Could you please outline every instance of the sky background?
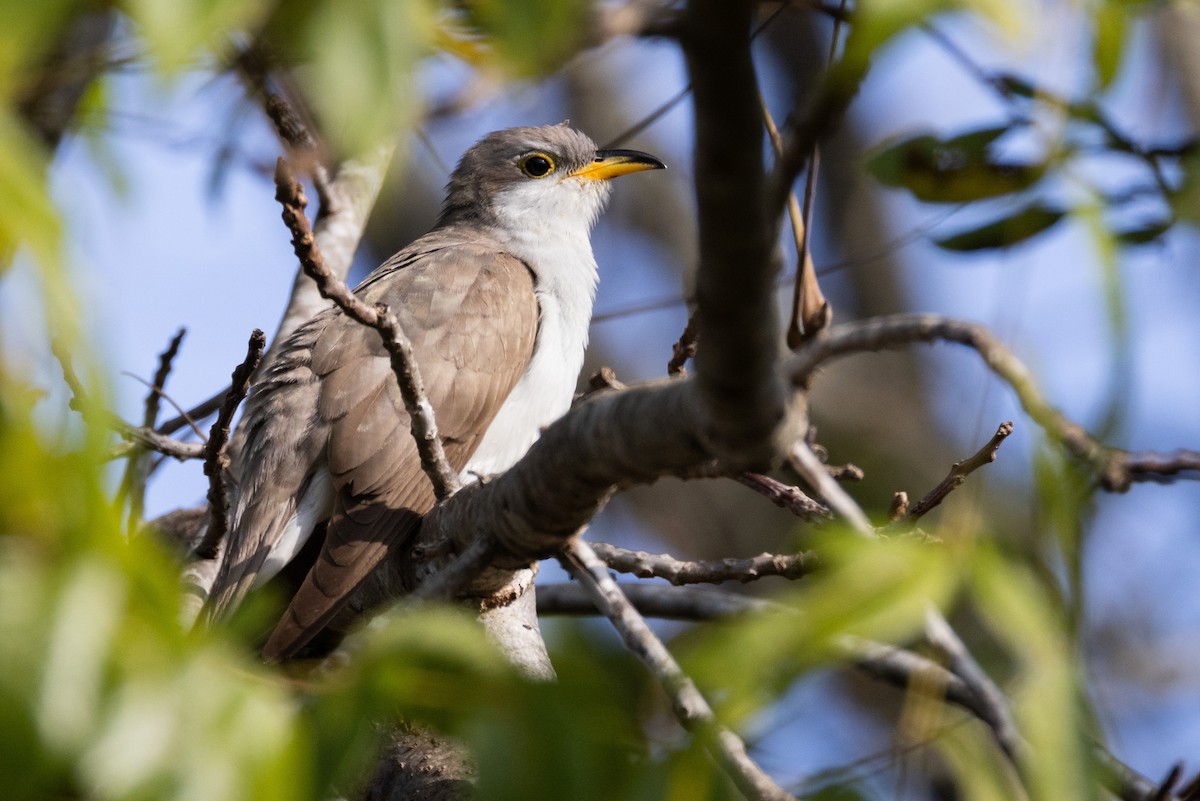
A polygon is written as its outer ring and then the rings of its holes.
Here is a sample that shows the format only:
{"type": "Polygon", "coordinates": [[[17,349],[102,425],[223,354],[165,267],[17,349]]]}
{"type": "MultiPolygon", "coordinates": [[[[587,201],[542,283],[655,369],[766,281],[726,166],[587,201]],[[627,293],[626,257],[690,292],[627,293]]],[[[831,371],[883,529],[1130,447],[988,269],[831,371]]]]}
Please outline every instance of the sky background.
{"type": "MultiPolygon", "coordinates": [[[[243,354],[250,329],[275,330],[296,268],[269,178],[278,142],[256,113],[235,113],[243,101],[236,82],[200,71],[170,81],[134,68],[108,81],[113,109],[102,138],[73,136],[63,143],[53,168],[53,188],[66,222],[70,265],[93,346],[111,370],[115,409],[128,420],[139,420],[145,389],[122,371],[149,379],[159,353],[181,325],[189,331],[166,390],[185,408],[222,386],[243,354]],[[214,187],[214,154],[230,142],[237,151],[214,187]]],[[[1197,231],[1179,226],[1160,244],[1121,253],[1120,284],[1127,312],[1129,367],[1124,373],[1113,365],[1115,334],[1106,314],[1102,276],[1092,236],[1078,220],[1001,254],[951,258],[930,243],[927,235],[946,235],[973,218],[918,203],[902,192],[879,189],[909,308],[985,322],[1031,367],[1047,397],[1085,426],[1098,423],[1115,386],[1125,394],[1124,417],[1111,442],[1139,449],[1200,448],[1200,278],[1197,231]]],[[[1200,482],[1183,481],[1170,486],[1138,485],[1126,495],[1100,497],[1086,552],[1088,643],[1100,643],[1120,629],[1121,648],[1101,648],[1089,663],[1098,710],[1119,756],[1146,774],[1161,777],[1179,757],[1200,769],[1200,596],[1194,589],[1200,561],[1200,482]]],[[[994,97],[924,35],[904,35],[879,58],[851,111],[851,120],[877,140],[928,129],[944,134],[996,122],[1002,112],[994,97]]],[[[890,746],[889,734],[836,700],[837,678],[820,672],[800,683],[781,706],[760,721],[766,767],[792,778],[890,746]],[[840,715],[816,714],[822,704],[834,704],[840,715]]],[[[966,456],[986,440],[1001,419],[1014,419],[1019,429],[990,470],[1000,479],[1027,480],[1038,439],[1008,393],[971,356],[941,348],[922,354],[947,439],[966,456]]],[[[1088,85],[1088,41],[1072,8],[1048,4],[1020,41],[999,39],[967,19],[950,20],[943,28],[984,66],[1004,65],[1068,96],[1088,85]]],[[[464,115],[441,121],[407,143],[411,179],[439,186],[460,152],[486,132],[511,125],[557,122],[563,118],[563,82],[553,80],[492,97],[464,115]]],[[[1103,102],[1123,127],[1142,142],[1176,141],[1190,132],[1171,78],[1164,72],[1150,24],[1137,29],[1120,76],[1103,102]]],[[[642,235],[602,221],[594,238],[602,276],[596,312],[609,313],[682,291],[677,266],[642,235]]],[[[674,45],[620,40],[579,58],[619,75],[631,113],[648,113],[687,83],[674,45]]],[[[659,376],[687,315],[679,305],[594,324],[593,344],[620,356],[620,376],[627,381],[659,376]]],[[[0,320],[5,346],[51,394],[51,408],[62,398],[57,368],[47,356],[30,293],[29,265],[19,262],[0,288],[0,320]]],[[[649,130],[671,170],[650,178],[687,184],[691,178],[690,108],[686,100],[649,130]]],[[[148,516],[202,502],[205,484],[199,463],[166,465],[149,489],[148,516]]],[[[592,529],[595,539],[652,545],[654,534],[619,503],[592,529]]],[[[451,91],[468,77],[461,66],[443,60],[429,65],[421,78],[429,94],[451,91]]],[[[818,205],[814,251],[818,267],[840,257],[824,234],[818,205]]],[[[640,177],[616,182],[611,218],[638,193],[640,177]]],[[[1125,180],[1127,165],[1099,163],[1085,167],[1096,180],[1125,180]]],[[[822,282],[836,308],[843,274],[835,272],[822,282]]]]}

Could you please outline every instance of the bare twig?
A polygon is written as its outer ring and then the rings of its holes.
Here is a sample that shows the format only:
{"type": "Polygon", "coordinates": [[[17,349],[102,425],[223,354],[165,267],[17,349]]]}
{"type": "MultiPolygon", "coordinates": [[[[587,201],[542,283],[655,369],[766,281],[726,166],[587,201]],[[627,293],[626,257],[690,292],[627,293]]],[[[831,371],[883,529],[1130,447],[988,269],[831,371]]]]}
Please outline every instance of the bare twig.
{"type": "Polygon", "coordinates": [[[747,798],[775,801],[789,801],[794,797],[785,791],[751,759],[742,740],[730,730],[718,722],[713,711],[694,684],[612,579],[605,564],[582,539],[575,538],[568,544],[560,561],[587,589],[597,607],[612,623],[627,646],[647,667],[671,700],[676,717],[686,729],[700,737],[712,756],[747,798]]]}
{"type": "MultiPolygon", "coordinates": [[[[811,205],[815,190],[815,182],[817,150],[814,142],[805,189],[805,205],[802,209],[794,191],[788,191],[786,202],[786,209],[792,229],[798,264],[793,289],[793,306],[787,330],[788,347],[795,348],[827,326],[831,320],[831,309],[820,288],[810,248],[809,231],[811,205]]],[[[777,158],[783,155],[784,141],[761,94],[759,100],[768,134],[777,158]]]]}
{"type": "MultiPolygon", "coordinates": [[[[152,464],[145,450],[139,449],[130,454],[122,479],[120,494],[127,498],[129,507],[128,519],[128,529],[132,533],[140,526],[144,510],[145,486],[151,471],[152,464]]],[[[159,357],[159,363],[145,400],[142,427],[148,430],[154,429],[158,416],[164,387],[174,359],[178,352],[186,332],[185,328],[180,328],[159,357]]]]}
{"type": "Polygon", "coordinates": [[[797,487],[785,484],[769,476],[751,472],[747,472],[734,476],[734,480],[766,497],[777,506],[786,509],[801,518],[810,521],[818,521],[830,519],[833,515],[827,507],[811,498],[797,487]]]}
{"type": "Polygon", "coordinates": [[[980,450],[967,459],[954,463],[946,477],[932,490],[890,526],[901,529],[911,529],[926,514],[939,505],[949,494],[962,485],[970,474],[981,467],[994,461],[1001,444],[1013,431],[1013,423],[1009,421],[1000,424],[995,434],[980,450]]]}
{"type": "Polygon", "coordinates": [[[133,443],[182,461],[203,458],[203,444],[181,442],[162,435],[155,431],[133,426],[115,415],[93,406],[81,382],[71,366],[70,360],[59,342],[51,342],[52,352],[60,363],[65,381],[73,393],[68,406],[82,415],[87,422],[96,425],[103,425],[133,443]]]}
{"type": "Polygon", "coordinates": [[[699,317],[698,312],[692,312],[679,339],[672,347],[672,355],[667,365],[668,374],[674,376],[686,376],[685,364],[690,359],[694,358],[697,352],[699,332],[699,317]]]}
{"type": "Polygon", "coordinates": [[[589,380],[589,388],[591,392],[606,390],[622,391],[627,388],[627,385],[620,381],[612,368],[604,366],[600,368],[597,372],[592,375],[589,380]]]}
{"type": "Polygon", "coordinates": [[[953,342],[972,348],[995,374],[1011,386],[1023,408],[1050,438],[1062,444],[1069,453],[1087,464],[1101,487],[1108,491],[1123,492],[1135,482],[1168,480],[1184,472],[1200,474],[1200,451],[1181,449],[1167,453],[1142,451],[1134,452],[1108,446],[1093,437],[1080,425],[1049,404],[1037,389],[1028,368],[983,326],[938,315],[920,314],[902,314],[882,317],[836,326],[806,345],[788,363],[787,368],[797,386],[807,386],[818,367],[826,361],[850,354],[905,347],[915,343],[953,342]]]}
{"type": "Polygon", "coordinates": [[[792,580],[802,577],[816,569],[817,557],[813,552],[801,552],[794,554],[775,554],[765,553],[745,559],[702,560],[694,561],[681,560],[667,554],[652,554],[645,551],[625,549],[605,543],[592,542],[590,547],[611,568],[619,572],[632,574],[642,578],[662,578],[675,585],[737,581],[745,583],[767,576],[777,576],[792,580]]]}
{"type": "Polygon", "coordinates": [[[218,548],[227,531],[229,507],[225,484],[225,478],[229,460],[226,450],[230,435],[230,428],[233,416],[237,408],[248,393],[251,379],[261,359],[266,342],[265,336],[261,330],[255,328],[249,339],[246,356],[231,375],[231,386],[205,443],[204,472],[209,482],[207,497],[210,510],[210,517],[204,538],[196,551],[196,556],[201,559],[212,560],[217,556],[218,548]]]}
{"type": "Polygon", "coordinates": [[[1027,748],[1019,733],[1007,698],[976,661],[957,634],[937,609],[931,606],[926,609],[926,637],[931,645],[945,656],[949,670],[964,681],[978,702],[975,712],[990,728],[999,747],[1014,764],[1018,764],[1018,758],[1027,748]]]}
{"type": "MultiPolygon", "coordinates": [[[[128,377],[141,384],[149,390],[154,391],[157,396],[162,400],[167,402],[179,415],[185,415],[189,412],[183,409],[178,402],[167,393],[156,388],[153,382],[128,371],[122,371],[122,375],[128,377]]],[[[189,420],[185,424],[189,425],[192,431],[202,440],[206,439],[206,434],[193,421],[189,420]]],[[[165,433],[160,430],[159,433],[165,433]]]]}
{"type": "Polygon", "coordinates": [[[225,388],[184,412],[158,426],[156,433],[164,435],[169,435],[183,427],[189,425],[198,430],[197,423],[218,411],[230,387],[225,388]]]}
{"type": "Polygon", "coordinates": [[[292,175],[285,160],[278,159],[275,179],[277,188],[276,199],[283,205],[283,218],[293,236],[292,242],[305,274],[313,279],[323,297],[333,301],[347,316],[378,331],[390,358],[411,423],[412,433],[420,453],[422,467],[433,485],[439,500],[446,498],[460,487],[458,475],[448,463],[411,345],[395,316],[382,303],[370,308],[349,290],[345,283],[334,276],[324,263],[304,213],[307,201],[302,188],[292,175]]]}
{"type": "MultiPolygon", "coordinates": [[[[781,607],[777,603],[741,594],[704,587],[687,586],[681,587],[653,584],[628,582],[619,585],[628,600],[645,616],[692,621],[704,621],[721,619],[736,615],[769,611],[781,607]]],[[[598,611],[587,589],[576,582],[538,585],[536,598],[538,615],[595,615],[598,611]]]]}
{"type": "Polygon", "coordinates": [[[824,465],[813,452],[807,442],[800,440],[794,444],[789,453],[789,461],[801,476],[826,502],[833,511],[847,520],[856,531],[865,536],[876,537],[874,528],[861,508],[826,470],[824,465]]]}

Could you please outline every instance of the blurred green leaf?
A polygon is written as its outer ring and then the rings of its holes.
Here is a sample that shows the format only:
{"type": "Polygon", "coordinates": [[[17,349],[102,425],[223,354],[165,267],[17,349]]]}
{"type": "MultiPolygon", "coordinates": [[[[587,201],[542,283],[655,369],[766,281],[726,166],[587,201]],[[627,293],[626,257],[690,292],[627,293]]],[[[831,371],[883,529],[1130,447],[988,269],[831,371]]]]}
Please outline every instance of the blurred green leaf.
{"type": "Polygon", "coordinates": [[[920,135],[882,146],[868,156],[868,168],[874,177],[886,186],[909,189],[917,199],[928,202],[958,203],[997,197],[1027,189],[1041,178],[1047,167],[1046,163],[1023,164],[994,160],[989,153],[989,146],[1013,128],[1007,125],[971,131],[945,140],[928,134],[920,135]]]}
{"type": "Polygon", "coordinates": [[[561,66],[578,51],[587,33],[586,16],[591,4],[584,0],[470,0],[467,5],[471,20],[493,45],[502,63],[517,75],[542,75],[561,66]]]}
{"type": "Polygon", "coordinates": [[[61,256],[61,224],[45,183],[48,164],[48,155],[41,143],[28,134],[20,122],[0,108],[0,197],[4,198],[4,213],[0,215],[0,277],[5,270],[18,246],[27,246],[42,268],[56,267],[61,256]]]}
{"type": "Polygon", "coordinates": [[[1000,0],[864,0],[855,5],[854,24],[850,27],[842,57],[831,72],[831,82],[846,89],[857,85],[866,73],[870,61],[885,44],[898,34],[913,26],[930,20],[937,14],[955,11],[972,11],[994,24],[1007,34],[1016,36],[1032,17],[1033,9],[1031,5],[1000,0]]]}
{"type": "Polygon", "coordinates": [[[1119,244],[1127,246],[1136,246],[1154,243],[1160,240],[1162,236],[1168,232],[1173,224],[1173,219],[1147,222],[1117,231],[1115,235],[1119,244]]]}
{"type": "Polygon", "coordinates": [[[1038,201],[1015,212],[978,227],[966,230],[950,236],[933,240],[938,247],[953,251],[974,251],[1007,247],[1021,242],[1049,229],[1061,220],[1067,213],[1063,210],[1045,206],[1038,201]]]}
{"type": "Polygon", "coordinates": [[[235,31],[251,33],[276,4],[270,0],[124,0],[125,10],[138,26],[160,68],[170,73],[189,65],[204,51],[223,53],[231,47],[235,31]]]}
{"type": "Polygon", "coordinates": [[[1030,798],[1036,801],[1090,801],[1098,795],[1083,723],[1085,719],[1071,643],[1060,609],[1031,571],[992,550],[981,549],[972,566],[971,587],[978,610],[994,635],[1018,661],[1021,670],[1012,694],[1018,727],[1030,746],[1021,756],[1030,798]]]}
{"type": "Polygon", "coordinates": [[[1123,51],[1128,24],[1126,4],[1120,0],[1101,0],[1093,9],[1094,38],[1093,43],[1093,57],[1100,89],[1107,88],[1117,73],[1123,51]]]}
{"type": "Polygon", "coordinates": [[[1183,176],[1179,187],[1170,198],[1171,206],[1175,216],[1181,220],[1200,226],[1200,150],[1191,150],[1181,161],[1183,176]]]}
{"type": "Polygon", "coordinates": [[[0,102],[20,101],[26,82],[38,72],[30,67],[57,43],[63,25],[72,12],[85,4],[78,0],[41,0],[37,2],[12,2],[4,4],[3,13],[4,24],[0,26],[0,102]]]}
{"type": "Polygon", "coordinates": [[[711,627],[688,643],[683,654],[686,669],[702,686],[719,690],[715,698],[721,719],[736,724],[770,702],[804,671],[839,654],[838,639],[845,634],[900,643],[921,631],[927,605],[945,606],[956,590],[956,555],[950,547],[907,541],[868,541],[845,533],[840,541],[830,541],[820,549],[823,571],[776,598],[784,604],[783,610],[711,627]]]}
{"type": "Polygon", "coordinates": [[[319,113],[322,131],[347,152],[354,154],[393,140],[397,131],[408,130],[418,110],[414,76],[418,62],[430,53],[433,34],[434,8],[430,0],[365,0],[354,5],[352,14],[346,4],[325,0],[317,4],[311,16],[305,22],[303,34],[314,57],[306,69],[312,83],[309,93],[319,113]]]}
{"type": "Polygon", "coordinates": [[[1004,801],[1024,797],[1025,793],[1008,763],[984,725],[975,721],[969,721],[964,725],[958,726],[937,739],[936,750],[948,764],[958,786],[958,797],[975,801],[1004,801]]]}

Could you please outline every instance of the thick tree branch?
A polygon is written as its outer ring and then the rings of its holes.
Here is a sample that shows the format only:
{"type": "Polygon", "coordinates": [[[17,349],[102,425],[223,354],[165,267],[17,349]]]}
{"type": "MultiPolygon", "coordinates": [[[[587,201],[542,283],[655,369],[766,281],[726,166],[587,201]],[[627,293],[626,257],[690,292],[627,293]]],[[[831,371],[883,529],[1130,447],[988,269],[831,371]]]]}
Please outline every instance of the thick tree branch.
{"type": "Polygon", "coordinates": [[[1022,407],[1050,438],[1062,444],[1069,453],[1088,464],[1100,486],[1109,491],[1124,492],[1133,482],[1166,480],[1183,472],[1196,472],[1200,477],[1200,451],[1181,449],[1168,453],[1133,452],[1107,446],[1047,402],[1039,392],[1027,367],[1006,347],[981,325],[935,315],[905,314],[884,317],[836,326],[801,349],[786,365],[796,386],[807,386],[819,366],[829,360],[849,354],[899,348],[918,343],[953,342],[967,346],[976,351],[990,369],[1013,388],[1022,407]]]}
{"type": "Polygon", "coordinates": [[[695,175],[698,210],[700,256],[695,293],[706,344],[696,356],[698,379],[710,418],[709,425],[695,431],[711,440],[716,455],[760,462],[776,459],[779,449],[772,439],[785,415],[785,394],[775,371],[778,348],[777,311],[773,288],[780,266],[776,243],[779,221],[764,200],[763,127],[749,42],[752,5],[724,0],[696,0],[688,5],[682,42],[692,80],[696,127],[695,175]]]}

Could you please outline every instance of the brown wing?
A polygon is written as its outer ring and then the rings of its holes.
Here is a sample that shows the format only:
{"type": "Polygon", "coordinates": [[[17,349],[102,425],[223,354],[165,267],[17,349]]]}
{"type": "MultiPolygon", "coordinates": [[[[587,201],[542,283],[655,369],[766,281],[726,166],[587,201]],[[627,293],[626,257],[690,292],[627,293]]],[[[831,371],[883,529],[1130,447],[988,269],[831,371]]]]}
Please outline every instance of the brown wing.
{"type": "MultiPolygon", "coordinates": [[[[320,385],[316,417],[329,431],[326,459],[335,491],[334,511],[320,555],[263,650],[267,659],[282,660],[292,656],[331,620],[362,580],[391,552],[410,536],[436,500],[430,483],[421,468],[409,421],[387,354],[376,332],[339,316],[327,326],[313,346],[311,368],[320,385]]],[[[425,252],[399,269],[394,264],[379,268],[357,291],[368,302],[385,302],[395,312],[412,343],[450,464],[459,471],[465,466],[486,429],[529,364],[537,331],[538,308],[531,274],[523,263],[494,246],[460,243],[425,252]]]]}

